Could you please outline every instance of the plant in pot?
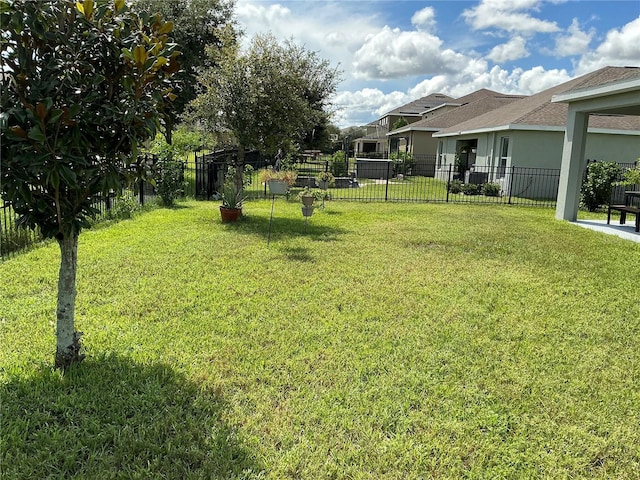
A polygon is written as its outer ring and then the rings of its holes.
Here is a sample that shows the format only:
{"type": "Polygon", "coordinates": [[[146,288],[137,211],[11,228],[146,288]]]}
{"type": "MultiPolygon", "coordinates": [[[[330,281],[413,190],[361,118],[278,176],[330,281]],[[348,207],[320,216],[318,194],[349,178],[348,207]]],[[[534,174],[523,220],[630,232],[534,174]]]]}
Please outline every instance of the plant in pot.
{"type": "Polygon", "coordinates": [[[335,179],[334,175],[328,171],[324,171],[326,172],[321,172],[316,175],[316,180],[320,188],[324,190],[327,190],[329,186],[334,183],[335,179]]]}
{"type": "Polygon", "coordinates": [[[313,213],[315,207],[315,203],[324,199],[326,195],[326,193],[322,191],[313,191],[308,188],[310,187],[305,187],[298,195],[299,198],[302,204],[302,212],[305,217],[311,216],[313,213]]]}
{"type": "Polygon", "coordinates": [[[259,178],[260,183],[267,183],[271,194],[278,195],[282,195],[286,194],[290,186],[291,186],[295,183],[297,176],[297,172],[290,170],[282,170],[278,171],[268,168],[260,171],[259,178]]]}
{"type": "Polygon", "coordinates": [[[221,217],[224,223],[237,221],[237,219],[241,216],[243,203],[245,199],[242,189],[238,188],[235,177],[236,173],[235,167],[229,167],[226,174],[222,189],[219,193],[222,204],[220,207],[221,217]]]}

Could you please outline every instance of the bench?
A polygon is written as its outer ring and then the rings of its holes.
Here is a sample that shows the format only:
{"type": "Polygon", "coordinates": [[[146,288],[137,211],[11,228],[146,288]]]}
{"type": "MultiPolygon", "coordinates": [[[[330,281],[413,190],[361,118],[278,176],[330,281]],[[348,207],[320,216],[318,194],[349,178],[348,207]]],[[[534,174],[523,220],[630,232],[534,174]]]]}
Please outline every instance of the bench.
{"type": "Polygon", "coordinates": [[[640,233],[640,207],[638,207],[627,205],[609,205],[608,207],[607,224],[610,224],[611,212],[614,210],[620,212],[620,224],[623,225],[626,223],[626,217],[627,213],[635,214],[635,231],[640,233]]]}

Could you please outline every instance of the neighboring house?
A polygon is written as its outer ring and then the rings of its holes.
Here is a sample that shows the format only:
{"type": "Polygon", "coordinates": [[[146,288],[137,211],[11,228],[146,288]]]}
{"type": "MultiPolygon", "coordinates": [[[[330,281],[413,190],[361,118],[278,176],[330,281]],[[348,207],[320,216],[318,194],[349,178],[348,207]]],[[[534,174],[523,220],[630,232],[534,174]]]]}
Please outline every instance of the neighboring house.
{"type": "Polygon", "coordinates": [[[376,121],[366,125],[367,132],[365,136],[354,140],[354,149],[355,155],[364,154],[371,156],[386,157],[389,151],[387,138],[386,136],[396,122],[402,119],[410,124],[422,119],[421,113],[429,110],[453,100],[452,98],[443,94],[435,93],[411,102],[386,113],[376,121]]]}
{"type": "MultiPolygon", "coordinates": [[[[579,89],[589,88],[633,78],[640,77],[640,67],[606,67],[528,97],[524,98],[461,123],[443,129],[433,135],[439,141],[436,177],[447,179],[451,168],[462,177],[468,169],[485,172],[481,181],[494,181],[500,183],[504,194],[509,194],[511,167],[546,168],[560,169],[568,108],[566,103],[551,103],[552,96],[579,89]]],[[[640,155],[640,117],[634,116],[592,114],[589,118],[584,154],[587,159],[631,163],[640,155]]],[[[526,196],[556,197],[557,191],[550,191],[547,186],[545,192],[527,191],[526,196]]]]}
{"type": "Polygon", "coordinates": [[[433,134],[441,130],[474,118],[525,97],[524,96],[506,95],[486,89],[481,89],[451,102],[432,108],[422,114],[423,119],[387,133],[392,151],[407,152],[411,153],[416,163],[415,174],[420,175],[433,176],[437,163],[436,159],[440,140],[433,137],[433,134]]]}

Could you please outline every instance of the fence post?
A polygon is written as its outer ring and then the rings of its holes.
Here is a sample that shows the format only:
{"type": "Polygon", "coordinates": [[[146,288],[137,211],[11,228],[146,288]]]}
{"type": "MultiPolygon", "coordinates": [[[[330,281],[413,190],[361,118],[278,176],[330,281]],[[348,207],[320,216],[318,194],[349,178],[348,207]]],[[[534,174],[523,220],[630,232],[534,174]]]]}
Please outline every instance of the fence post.
{"type": "Polygon", "coordinates": [[[450,187],[451,181],[452,165],[450,162],[448,170],[447,183],[446,199],[446,203],[450,202],[449,201],[450,187]]]}
{"type": "Polygon", "coordinates": [[[514,174],[515,168],[512,164],[511,169],[509,185],[509,193],[508,204],[512,204],[512,192],[513,188],[514,174]]]}
{"type": "Polygon", "coordinates": [[[389,160],[387,163],[386,186],[385,189],[385,202],[388,201],[388,193],[389,183],[390,169],[391,163],[389,160]]]}

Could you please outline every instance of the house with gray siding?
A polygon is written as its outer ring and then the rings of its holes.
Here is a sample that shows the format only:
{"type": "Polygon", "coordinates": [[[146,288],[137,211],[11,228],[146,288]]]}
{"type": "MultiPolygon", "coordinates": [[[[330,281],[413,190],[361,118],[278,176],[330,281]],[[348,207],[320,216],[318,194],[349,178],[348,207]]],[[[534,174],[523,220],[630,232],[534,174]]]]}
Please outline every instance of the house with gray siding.
{"type": "MultiPolygon", "coordinates": [[[[509,177],[514,168],[560,169],[568,108],[566,103],[552,103],[552,96],[574,91],[640,77],[640,67],[605,67],[528,97],[523,98],[463,122],[444,128],[432,135],[438,142],[438,162],[436,170],[436,177],[447,179],[452,168],[462,179],[467,171],[486,171],[488,177],[481,180],[500,183],[504,194],[509,194],[509,187],[512,183],[509,177]]],[[[632,163],[640,156],[640,116],[591,114],[589,118],[586,140],[585,153],[586,158],[592,160],[632,163]]],[[[549,191],[546,186],[544,192],[532,189],[526,192],[526,196],[555,198],[557,191],[549,191]]]]}

